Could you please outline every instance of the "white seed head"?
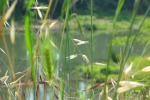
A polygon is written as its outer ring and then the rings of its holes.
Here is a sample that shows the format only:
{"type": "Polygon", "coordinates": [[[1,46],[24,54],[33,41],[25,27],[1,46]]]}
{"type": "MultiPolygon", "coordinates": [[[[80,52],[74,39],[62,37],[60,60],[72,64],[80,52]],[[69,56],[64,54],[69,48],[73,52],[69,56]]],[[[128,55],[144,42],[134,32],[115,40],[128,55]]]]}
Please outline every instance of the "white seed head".
{"type": "Polygon", "coordinates": [[[73,39],[74,42],[76,42],[76,45],[81,45],[89,43],[88,41],[84,41],[77,39],[73,39]]]}
{"type": "Polygon", "coordinates": [[[1,51],[5,54],[7,54],[5,52],[1,47],[0,50],[1,51]]]}
{"type": "Polygon", "coordinates": [[[74,55],[70,55],[70,56],[66,58],[68,59],[74,59],[79,55],[75,54],[74,55]]]}
{"type": "Polygon", "coordinates": [[[150,66],[148,66],[144,68],[140,71],[145,72],[150,72],[150,66]]]}
{"type": "Polygon", "coordinates": [[[83,59],[87,64],[90,63],[90,62],[86,55],[83,54],[81,55],[83,59]]]}
{"type": "Polygon", "coordinates": [[[31,7],[31,9],[47,9],[49,7],[43,6],[39,6],[37,7],[36,5],[35,7],[31,7]]]}
{"type": "Polygon", "coordinates": [[[58,21],[59,20],[52,22],[49,27],[50,28],[54,26],[58,21]]]}
{"type": "Polygon", "coordinates": [[[41,9],[37,9],[38,14],[41,20],[42,18],[43,20],[43,16],[40,10],[41,9]]]}
{"type": "Polygon", "coordinates": [[[12,19],[11,24],[10,37],[11,43],[14,44],[15,42],[15,30],[14,19],[13,21],[12,19]]]}
{"type": "Polygon", "coordinates": [[[125,92],[131,89],[128,87],[120,87],[117,89],[117,93],[120,93],[125,92]]]}
{"type": "Polygon", "coordinates": [[[81,42],[81,40],[77,39],[73,39],[74,42],[81,42]]]}
{"type": "Polygon", "coordinates": [[[121,81],[120,80],[119,85],[123,87],[127,87],[132,88],[140,86],[144,86],[145,85],[137,82],[127,81],[121,81]]]}
{"type": "Polygon", "coordinates": [[[132,68],[133,63],[131,63],[128,67],[124,68],[123,74],[124,73],[126,75],[128,75],[130,72],[132,68]]]}
{"type": "Polygon", "coordinates": [[[82,41],[80,42],[79,42],[75,45],[81,45],[90,43],[87,41],[82,41]]]}
{"type": "Polygon", "coordinates": [[[104,66],[107,64],[96,62],[95,64],[97,65],[104,66]]]}
{"type": "Polygon", "coordinates": [[[107,99],[108,100],[114,100],[112,98],[108,96],[107,99]]]}
{"type": "Polygon", "coordinates": [[[117,89],[117,93],[120,93],[125,92],[133,88],[140,86],[144,86],[145,85],[137,82],[127,81],[121,81],[120,80],[119,85],[122,86],[117,89]]]}

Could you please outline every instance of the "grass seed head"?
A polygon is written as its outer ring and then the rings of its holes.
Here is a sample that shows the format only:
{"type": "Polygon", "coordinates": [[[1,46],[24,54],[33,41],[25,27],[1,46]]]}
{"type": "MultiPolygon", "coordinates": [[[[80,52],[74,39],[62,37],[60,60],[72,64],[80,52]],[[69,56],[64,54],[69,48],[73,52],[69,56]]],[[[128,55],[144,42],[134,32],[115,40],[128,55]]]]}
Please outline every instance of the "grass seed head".
{"type": "Polygon", "coordinates": [[[131,89],[128,87],[120,87],[117,89],[117,93],[122,93],[127,91],[131,89]]]}
{"type": "Polygon", "coordinates": [[[70,56],[66,58],[72,60],[70,59],[74,59],[79,55],[75,54],[74,55],[70,55],[70,56]]]}
{"type": "Polygon", "coordinates": [[[88,65],[90,62],[86,55],[83,54],[81,55],[84,61],[85,61],[88,65]]]}
{"type": "Polygon", "coordinates": [[[127,67],[125,68],[123,72],[125,74],[123,75],[128,75],[132,69],[132,67],[133,63],[132,63],[127,67]]]}
{"type": "Polygon", "coordinates": [[[119,85],[122,86],[117,89],[117,93],[120,93],[125,92],[133,88],[140,86],[144,86],[145,85],[137,82],[127,81],[121,81],[120,80],[119,85]]]}
{"type": "Polygon", "coordinates": [[[133,88],[139,86],[143,86],[145,85],[137,82],[127,81],[121,81],[120,80],[119,85],[123,87],[128,87],[133,88]]]}
{"type": "Polygon", "coordinates": [[[140,71],[145,72],[150,72],[150,66],[148,66],[144,68],[140,71]]]}
{"type": "Polygon", "coordinates": [[[15,42],[15,30],[14,19],[13,21],[12,19],[11,24],[10,37],[11,43],[14,44],[15,42]]]}

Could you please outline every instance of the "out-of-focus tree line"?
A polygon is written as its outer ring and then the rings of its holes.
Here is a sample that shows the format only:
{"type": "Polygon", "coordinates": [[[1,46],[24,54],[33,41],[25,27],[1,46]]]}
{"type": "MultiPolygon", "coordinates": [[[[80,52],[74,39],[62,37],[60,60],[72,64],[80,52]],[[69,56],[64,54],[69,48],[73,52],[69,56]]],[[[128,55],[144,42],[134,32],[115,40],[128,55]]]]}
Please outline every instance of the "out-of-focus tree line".
{"type": "MultiPolygon", "coordinates": [[[[116,10],[117,4],[119,0],[93,0],[93,9],[96,14],[100,14],[102,15],[103,13],[114,14],[115,10],[116,10]]],[[[90,0],[71,0],[71,3],[70,12],[81,14],[89,14],[90,12],[90,0]]],[[[63,6],[65,2],[68,2],[68,0],[53,0],[52,5],[51,12],[50,14],[51,18],[56,18],[60,17],[60,16],[63,12],[62,10],[64,6],[63,6]]],[[[26,5],[28,1],[29,0],[18,0],[18,3],[15,9],[15,15],[16,17],[20,16],[23,16],[26,12],[26,5]]],[[[123,7],[123,11],[127,12],[131,12],[133,8],[134,2],[136,0],[125,0],[125,3],[123,7]]],[[[149,0],[141,0],[141,3],[139,13],[144,13],[146,9],[150,3],[149,2],[148,4],[149,0]]],[[[39,6],[48,6],[49,0],[35,0],[38,7],[39,6]]],[[[10,2],[10,5],[13,0],[10,0],[9,4],[10,2]]],[[[35,6],[34,4],[33,6],[35,6]]]]}

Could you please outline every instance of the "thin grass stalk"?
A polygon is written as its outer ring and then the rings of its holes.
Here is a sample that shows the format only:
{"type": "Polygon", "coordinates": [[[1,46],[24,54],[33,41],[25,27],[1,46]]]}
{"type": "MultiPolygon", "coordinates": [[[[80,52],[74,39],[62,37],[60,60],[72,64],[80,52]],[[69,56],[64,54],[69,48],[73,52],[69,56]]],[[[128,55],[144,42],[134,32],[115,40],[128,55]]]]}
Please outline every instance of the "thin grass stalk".
{"type": "MultiPolygon", "coordinates": [[[[62,46],[64,39],[64,35],[66,27],[66,18],[65,16],[64,26],[63,25],[62,35],[62,39],[61,40],[59,50],[60,48],[60,53],[61,55],[62,46]]],[[[64,16],[64,12],[66,11],[65,15],[66,13],[67,15],[67,10],[66,6],[67,0],[64,0],[63,5],[61,12],[61,18],[63,18],[64,16]]],[[[68,10],[69,10],[69,9],[68,8],[68,10]]],[[[69,12],[68,11],[68,13],[69,13],[69,12]]]]}
{"type": "Polygon", "coordinates": [[[133,27],[133,26],[137,12],[139,7],[140,1],[141,0],[136,0],[134,6],[134,8],[131,20],[130,27],[129,25],[129,30],[126,43],[125,42],[125,47],[123,53],[123,57],[122,55],[123,59],[122,57],[120,67],[119,74],[116,87],[114,96],[114,100],[118,99],[116,97],[117,94],[116,91],[119,85],[119,81],[121,80],[122,74],[124,67],[124,66],[126,62],[125,61],[126,53],[128,49],[129,45],[129,42],[131,35],[133,27]]]}
{"type": "Polygon", "coordinates": [[[124,4],[125,0],[119,0],[115,14],[115,16],[113,22],[113,29],[110,39],[109,47],[108,51],[108,55],[107,66],[107,71],[106,69],[107,73],[106,71],[106,76],[104,88],[104,100],[108,99],[107,98],[107,90],[106,92],[107,87],[107,83],[109,72],[108,74],[110,61],[112,50],[112,46],[113,42],[112,42],[114,37],[116,26],[116,22],[120,12],[124,4]]]}
{"type": "MultiPolygon", "coordinates": [[[[17,79],[16,78],[14,68],[14,42],[10,41],[12,42],[12,48],[11,52],[12,50],[11,54],[13,55],[10,55],[10,52],[9,52],[7,43],[4,35],[3,34],[2,32],[1,35],[2,33],[2,37],[4,45],[6,52],[6,54],[10,68],[12,79],[13,80],[17,79]]],[[[19,87],[15,86],[16,91],[19,89],[17,88],[19,87]]],[[[21,100],[21,98],[18,94],[18,99],[21,100]]],[[[8,87],[8,91],[11,91],[9,89],[8,87]]],[[[11,94],[13,95],[12,92],[11,94]]],[[[2,19],[3,20],[3,16],[2,19]]],[[[3,22],[4,21],[2,21],[2,22],[3,22]]],[[[2,23],[1,22],[1,24],[2,24],[2,23]]],[[[3,27],[2,28],[3,30],[3,27]]],[[[11,98],[11,97],[10,96],[10,98],[11,98]]]]}
{"type": "Polygon", "coordinates": [[[132,30],[133,29],[133,24],[135,20],[135,18],[137,14],[138,8],[140,3],[141,3],[139,2],[140,0],[136,0],[135,4],[136,4],[136,6],[134,6],[135,7],[133,12],[132,19],[131,19],[131,23],[129,27],[129,33],[128,33],[127,40],[125,44],[125,47],[123,52],[123,57],[121,63],[120,71],[119,72],[120,74],[119,74],[118,83],[120,80],[122,75],[122,72],[124,68],[124,66],[126,62],[125,62],[125,58],[127,57],[126,55],[127,55],[127,51],[129,46],[129,41],[131,36],[132,30]],[[137,3],[137,4],[136,4],[137,3]]]}
{"type": "MultiPolygon", "coordinates": [[[[66,35],[67,33],[66,42],[66,48],[65,53],[66,51],[65,56],[65,58],[66,62],[65,60],[66,64],[66,72],[68,73],[67,77],[68,75],[67,79],[68,77],[69,87],[70,85],[70,78],[71,80],[70,75],[71,70],[70,65],[70,59],[67,61],[66,57],[69,56],[70,56],[70,45],[69,47],[70,43],[70,39],[69,28],[69,12],[70,4],[70,0],[68,0],[67,5],[65,16],[67,16],[65,18],[66,26],[65,24],[66,28],[66,35]],[[67,67],[68,67],[68,68],[67,69],[67,67]],[[68,70],[68,71],[67,72],[67,70],[68,70]]],[[[68,88],[69,96],[71,96],[71,90],[72,89],[68,88]]]]}
{"type": "Polygon", "coordinates": [[[58,3],[58,0],[55,0],[55,3],[53,9],[51,16],[52,18],[55,12],[56,8],[56,7],[58,3]]]}
{"type": "MultiPolygon", "coordinates": [[[[123,53],[122,63],[124,63],[122,65],[125,65],[126,62],[125,61],[126,57],[127,59],[127,54],[129,46],[129,42],[133,29],[133,25],[138,11],[138,9],[140,5],[140,0],[136,0],[134,4],[133,15],[132,13],[131,23],[129,27],[129,31],[127,37],[126,44],[125,42],[125,47],[123,53]]],[[[122,67],[123,67],[124,66],[122,66],[122,67]]]]}
{"type": "MultiPolygon", "coordinates": [[[[147,52],[150,47],[149,46],[150,40],[149,40],[146,45],[142,51],[142,53],[140,57],[142,58],[146,52],[146,50],[147,52]]],[[[137,66],[134,70],[134,74],[135,72],[134,76],[138,71],[137,72],[140,62],[141,64],[141,58],[136,65],[137,66]]]]}
{"type": "Polygon", "coordinates": [[[47,93],[45,92],[47,91],[46,88],[46,84],[43,84],[43,88],[44,94],[43,92],[44,96],[44,100],[46,100],[47,93]]]}
{"type": "Polygon", "coordinates": [[[127,56],[125,60],[125,63],[127,61],[131,52],[133,46],[138,36],[140,35],[140,31],[145,21],[147,16],[148,16],[148,14],[150,11],[150,4],[148,8],[149,9],[147,9],[143,18],[138,29],[136,34],[131,44],[131,49],[130,47],[128,53],[127,51],[127,56]]]}
{"type": "MultiPolygon", "coordinates": [[[[13,66],[13,63],[11,58],[10,53],[8,49],[8,46],[5,38],[3,34],[4,28],[3,26],[6,20],[5,17],[5,13],[3,13],[2,18],[0,20],[0,40],[1,38],[4,44],[4,47],[6,51],[7,56],[6,54],[8,60],[9,66],[10,66],[12,79],[15,80],[15,74],[13,66]]],[[[3,2],[5,3],[4,4],[6,3],[4,2],[5,1],[1,1],[0,5],[2,3],[3,4],[3,2]]],[[[1,10],[3,11],[5,9],[3,8],[0,9],[1,10]]],[[[5,5],[2,5],[0,6],[5,6],[5,5]]]]}
{"type": "MultiPolygon", "coordinates": [[[[3,13],[2,18],[0,20],[0,40],[2,37],[2,41],[3,41],[6,52],[6,54],[10,68],[12,80],[15,80],[16,79],[15,75],[14,66],[14,45],[12,51],[12,55],[11,57],[10,53],[8,49],[8,46],[4,35],[3,34],[4,29],[3,31],[4,27],[3,26],[6,20],[8,20],[8,19],[12,13],[14,9],[15,5],[17,2],[16,0],[13,4],[13,6],[12,6],[8,9],[7,13],[3,13]]],[[[1,12],[3,12],[5,8],[6,4],[6,1],[1,1],[0,6],[1,4],[1,9],[0,7],[1,12]]],[[[15,87],[15,88],[17,92],[18,87],[15,87]]],[[[18,99],[21,100],[20,95],[18,99]]],[[[11,98],[9,95],[9,100],[11,98]]],[[[8,90],[9,92],[9,87],[8,90]]]]}
{"type": "MultiPolygon", "coordinates": [[[[34,56],[37,56],[38,54],[38,50],[39,46],[42,33],[43,32],[39,31],[38,36],[36,43],[35,48],[34,56]]],[[[53,0],[50,0],[47,11],[46,12],[46,16],[45,14],[43,25],[45,23],[49,14],[52,3],[53,0]]]]}
{"type": "Polygon", "coordinates": [[[12,60],[9,52],[8,47],[6,40],[4,36],[2,36],[3,41],[6,52],[8,61],[10,67],[12,78],[14,81],[15,79],[15,74],[13,66],[13,62],[10,60],[12,60]]]}
{"type": "MultiPolygon", "coordinates": [[[[60,92],[61,98],[59,99],[64,100],[64,91],[63,93],[65,86],[65,84],[63,84],[63,81],[60,81],[60,92]]],[[[64,26],[62,34],[62,37],[60,45],[60,55],[62,55],[62,45],[64,38],[64,36],[65,26],[64,26]]],[[[65,73],[67,72],[64,72],[62,78],[65,78],[65,73]]],[[[66,64],[66,60],[65,58],[64,64],[65,66],[66,64]]],[[[66,57],[66,51],[65,53],[65,57],[66,57]]],[[[62,69],[65,71],[65,68],[62,69]]],[[[60,65],[60,60],[59,63],[60,65]]]]}
{"type": "MultiPolygon", "coordinates": [[[[12,45],[12,53],[11,53],[12,55],[11,59],[12,63],[12,69],[14,73],[15,74],[14,67],[15,63],[14,56],[15,58],[14,54],[15,55],[14,49],[15,39],[15,29],[12,28],[13,27],[15,27],[14,22],[14,15],[12,20],[11,18],[11,24],[12,26],[10,31],[10,37],[12,45]],[[12,34],[13,34],[13,35],[12,36],[12,34]]],[[[22,100],[22,98],[20,94],[19,95],[18,91],[19,93],[18,88],[19,87],[15,86],[16,91],[18,94],[18,100],[22,100]]],[[[16,76],[14,74],[15,77],[13,78],[16,78],[16,76]]]]}
{"type": "MultiPolygon", "coordinates": [[[[66,59],[67,56],[70,56],[70,45],[69,47],[70,43],[69,40],[70,42],[70,36],[68,31],[69,23],[69,14],[70,4],[70,0],[68,0],[68,3],[67,0],[65,0],[63,4],[62,12],[61,16],[65,15],[64,14],[64,11],[66,11],[65,16],[64,27],[63,28],[62,37],[60,45],[60,54],[61,56],[62,49],[62,45],[64,38],[65,28],[66,30],[66,35],[67,33],[66,40],[66,45],[65,49],[66,47],[65,54],[65,58],[64,62],[65,68],[64,66],[63,72],[64,72],[63,78],[66,78],[66,75],[68,75],[64,73],[67,73],[69,74],[68,78],[69,86],[70,84],[70,69],[71,71],[70,66],[70,59],[68,60],[66,59]],[[67,71],[67,65],[68,67],[68,73],[67,71]],[[68,63],[66,62],[68,61],[68,63]]],[[[61,100],[64,100],[64,92],[65,84],[62,83],[62,81],[60,81],[61,83],[60,84],[60,88],[61,100]]],[[[71,91],[68,87],[69,93],[71,93],[71,91]]]]}
{"type": "Polygon", "coordinates": [[[48,17],[49,13],[50,12],[53,0],[49,0],[49,3],[48,8],[46,12],[46,14],[44,18],[44,20],[45,22],[48,17]]]}
{"type": "MultiPolygon", "coordinates": [[[[39,55],[38,54],[38,50],[39,46],[42,33],[40,30],[38,36],[35,47],[34,57],[35,56],[39,55]]],[[[45,23],[47,18],[50,11],[51,6],[52,2],[52,0],[50,0],[47,11],[46,12],[46,16],[45,14],[43,25],[45,23]]]]}
{"type": "MultiPolygon", "coordinates": [[[[5,38],[3,34],[2,33],[2,38],[6,52],[7,56],[6,54],[10,68],[12,79],[15,80],[16,78],[14,68],[14,57],[13,59],[14,55],[14,47],[13,45],[12,52],[12,57],[10,56],[10,52],[9,52],[7,43],[5,38]]],[[[15,88],[17,92],[18,87],[16,85],[15,88]]],[[[21,97],[19,95],[18,99],[21,100],[21,97]]],[[[9,98],[11,99],[10,95],[9,98]]]]}
{"type": "MultiPolygon", "coordinates": [[[[90,21],[91,25],[91,34],[90,39],[91,45],[90,49],[91,59],[91,80],[93,77],[93,0],[90,0],[90,13],[91,21],[90,19],[91,23],[90,21]]],[[[92,80],[91,81],[92,83],[92,80]]]]}

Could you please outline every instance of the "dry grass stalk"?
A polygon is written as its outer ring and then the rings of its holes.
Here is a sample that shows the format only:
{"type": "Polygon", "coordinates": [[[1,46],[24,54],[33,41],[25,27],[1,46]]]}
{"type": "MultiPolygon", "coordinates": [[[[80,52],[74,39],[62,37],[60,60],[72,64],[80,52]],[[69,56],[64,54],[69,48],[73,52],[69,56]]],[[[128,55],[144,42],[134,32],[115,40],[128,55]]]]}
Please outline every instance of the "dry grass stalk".
{"type": "Polygon", "coordinates": [[[58,21],[57,19],[56,21],[52,22],[49,27],[50,28],[52,28],[58,21]]]}
{"type": "Polygon", "coordinates": [[[5,52],[1,47],[0,50],[1,51],[5,54],[7,54],[5,52]]]}
{"type": "Polygon", "coordinates": [[[17,0],[14,0],[14,1],[6,13],[4,18],[6,22],[8,19],[9,19],[17,3],[17,0]]]}

